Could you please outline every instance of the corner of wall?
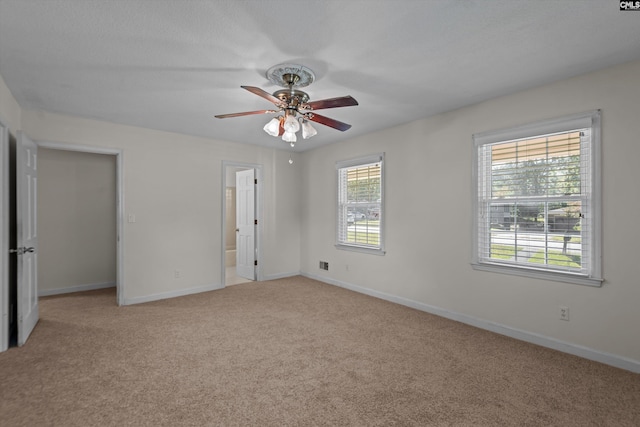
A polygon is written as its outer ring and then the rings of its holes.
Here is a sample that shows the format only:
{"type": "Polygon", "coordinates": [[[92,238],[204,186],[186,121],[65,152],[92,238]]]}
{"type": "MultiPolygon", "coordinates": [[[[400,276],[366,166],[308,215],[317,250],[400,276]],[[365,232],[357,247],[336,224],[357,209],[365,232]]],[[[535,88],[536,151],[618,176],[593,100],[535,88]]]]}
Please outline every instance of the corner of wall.
{"type": "Polygon", "coordinates": [[[0,76],[0,119],[9,130],[11,134],[15,135],[17,131],[22,129],[21,117],[22,111],[17,101],[5,83],[1,75],[0,76]]]}

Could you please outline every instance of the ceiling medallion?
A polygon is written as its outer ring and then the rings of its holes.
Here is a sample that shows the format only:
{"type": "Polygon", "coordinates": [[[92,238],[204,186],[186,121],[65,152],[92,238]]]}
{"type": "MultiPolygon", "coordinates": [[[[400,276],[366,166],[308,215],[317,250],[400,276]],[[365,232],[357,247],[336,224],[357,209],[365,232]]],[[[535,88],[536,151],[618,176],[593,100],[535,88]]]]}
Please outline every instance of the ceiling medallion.
{"type": "Polygon", "coordinates": [[[266,73],[267,79],[276,85],[287,88],[296,87],[305,87],[312,83],[315,79],[315,73],[310,69],[302,65],[294,64],[278,64],[268,69],[266,73]],[[295,77],[295,81],[291,81],[291,76],[295,77]]]}

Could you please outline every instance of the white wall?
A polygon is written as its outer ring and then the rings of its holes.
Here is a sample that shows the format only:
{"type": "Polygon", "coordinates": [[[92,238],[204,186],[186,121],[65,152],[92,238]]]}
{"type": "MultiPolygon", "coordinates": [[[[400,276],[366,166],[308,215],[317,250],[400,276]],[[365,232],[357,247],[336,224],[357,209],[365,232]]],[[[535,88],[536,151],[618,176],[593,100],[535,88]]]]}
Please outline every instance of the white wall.
{"type": "Polygon", "coordinates": [[[41,294],[107,284],[116,284],[116,156],[41,148],[38,152],[38,228],[39,232],[38,289],[41,294]]]}
{"type": "Polygon", "coordinates": [[[33,140],[122,149],[124,165],[124,192],[125,218],[135,213],[136,223],[124,223],[124,296],[127,302],[140,302],[145,300],[223,286],[222,278],[222,215],[223,209],[222,160],[264,165],[264,210],[263,275],[267,278],[298,273],[300,264],[299,241],[300,184],[296,178],[296,168],[288,165],[288,152],[182,135],[48,113],[22,110],[22,127],[33,140]],[[174,270],[180,270],[181,278],[174,278],[174,270]]]}
{"type": "Polygon", "coordinates": [[[302,272],[338,284],[355,287],[370,293],[389,296],[486,325],[502,325],[513,331],[525,331],[529,337],[543,336],[549,342],[569,343],[573,348],[586,347],[604,356],[609,354],[640,369],[640,308],[640,283],[637,258],[640,235],[634,215],[640,210],[637,184],[640,180],[640,144],[637,138],[640,62],[635,62],[515,94],[304,153],[302,160],[303,181],[302,272]],[[472,134],[590,110],[602,108],[603,174],[603,261],[604,285],[599,288],[476,271],[470,267],[472,209],[471,186],[472,134]],[[386,256],[378,256],[337,250],[334,246],[335,208],[335,162],[376,152],[386,152],[386,256]],[[558,305],[570,306],[570,322],[559,320],[558,305]],[[331,268],[327,273],[318,269],[318,260],[329,261],[331,268]]]}
{"type": "MultiPolygon", "coordinates": [[[[226,190],[228,194],[226,209],[226,239],[225,246],[227,250],[236,250],[236,187],[236,172],[247,168],[227,166],[225,171],[226,175],[226,190]]],[[[227,266],[235,266],[235,257],[232,264],[227,261],[227,266]]]]}
{"type": "Polygon", "coordinates": [[[1,75],[0,78],[0,121],[9,129],[11,133],[15,135],[17,131],[21,129],[21,110],[18,104],[6,85],[1,75]]]}
{"type": "Polygon", "coordinates": [[[231,186],[227,185],[226,190],[227,194],[226,211],[226,237],[225,246],[227,250],[236,250],[236,190],[235,185],[231,186]]]}

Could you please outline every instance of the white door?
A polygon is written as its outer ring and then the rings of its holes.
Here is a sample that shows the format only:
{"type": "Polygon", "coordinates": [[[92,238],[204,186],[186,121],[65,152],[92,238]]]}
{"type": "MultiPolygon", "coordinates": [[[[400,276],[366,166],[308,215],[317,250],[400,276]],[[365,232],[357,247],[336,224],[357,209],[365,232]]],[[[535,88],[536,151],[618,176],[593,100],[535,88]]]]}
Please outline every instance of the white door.
{"type": "Polygon", "coordinates": [[[26,341],[34,328],[39,318],[39,314],[37,286],[37,251],[38,247],[37,230],[37,145],[21,132],[17,133],[16,161],[17,247],[16,251],[18,258],[17,284],[18,336],[18,345],[22,346],[26,341]]]}
{"type": "Polygon", "coordinates": [[[255,234],[256,226],[255,203],[255,169],[247,170],[236,172],[236,269],[237,275],[251,280],[255,280],[255,264],[256,260],[255,249],[255,234]]]}

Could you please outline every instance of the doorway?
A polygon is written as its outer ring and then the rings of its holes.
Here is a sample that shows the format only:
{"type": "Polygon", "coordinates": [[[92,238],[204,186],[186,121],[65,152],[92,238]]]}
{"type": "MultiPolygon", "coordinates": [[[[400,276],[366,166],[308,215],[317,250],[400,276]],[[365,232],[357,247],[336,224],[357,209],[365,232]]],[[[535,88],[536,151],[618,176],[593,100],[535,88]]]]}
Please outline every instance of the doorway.
{"type": "Polygon", "coordinates": [[[262,165],[231,162],[224,161],[223,166],[222,192],[223,198],[223,205],[222,228],[223,232],[222,247],[222,283],[228,286],[262,279],[261,251],[260,251],[262,223],[261,219],[262,189],[262,165]]]}
{"type": "Polygon", "coordinates": [[[38,151],[38,170],[39,186],[37,207],[39,239],[38,276],[38,297],[116,287],[116,157],[111,155],[52,149],[40,147],[38,151]]]}
{"type": "MultiPolygon", "coordinates": [[[[16,190],[17,184],[16,179],[17,147],[18,143],[14,137],[10,135],[7,128],[0,123],[0,185],[2,192],[0,237],[2,249],[2,255],[0,261],[0,352],[7,350],[10,343],[15,344],[20,332],[16,316],[20,291],[25,292],[18,284],[17,269],[17,255],[9,256],[9,247],[17,249],[18,221],[16,211],[17,203],[16,190]]],[[[115,191],[116,195],[115,212],[116,232],[113,237],[116,241],[116,267],[115,282],[118,305],[124,305],[123,258],[123,230],[122,226],[123,198],[123,184],[122,175],[123,171],[122,154],[121,150],[87,147],[70,144],[50,143],[43,142],[33,145],[32,151],[34,168],[36,164],[38,147],[71,152],[80,152],[102,154],[115,156],[115,191]]],[[[36,285],[31,297],[37,302],[38,298],[36,285]]],[[[31,229],[33,235],[36,235],[36,224],[31,229]]],[[[25,252],[38,252],[37,244],[35,250],[25,252]]],[[[32,209],[34,215],[38,209],[32,209]]],[[[30,193],[37,194],[35,189],[30,193]]],[[[23,136],[22,140],[29,140],[23,136]]],[[[32,275],[37,278],[37,273],[32,275]]]]}
{"type": "Polygon", "coordinates": [[[43,142],[39,142],[38,146],[41,150],[41,161],[40,168],[42,173],[39,210],[43,214],[40,219],[41,253],[46,256],[40,258],[42,277],[38,294],[43,296],[113,287],[116,289],[116,303],[124,306],[123,257],[123,225],[122,150],[43,142]],[[68,204],[74,204],[73,209],[69,210],[68,204]]]}

